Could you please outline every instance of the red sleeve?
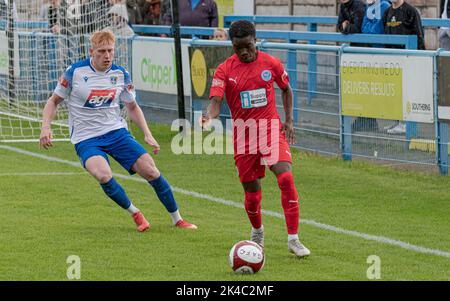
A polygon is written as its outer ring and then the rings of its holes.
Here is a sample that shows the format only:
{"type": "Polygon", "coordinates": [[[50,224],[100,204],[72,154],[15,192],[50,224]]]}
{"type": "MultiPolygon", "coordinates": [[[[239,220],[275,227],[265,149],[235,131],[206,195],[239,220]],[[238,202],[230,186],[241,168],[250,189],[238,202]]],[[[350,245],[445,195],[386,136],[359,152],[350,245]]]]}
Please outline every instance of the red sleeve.
{"type": "Polygon", "coordinates": [[[210,99],[217,96],[221,98],[223,98],[224,94],[225,94],[226,82],[226,77],[225,66],[223,62],[216,70],[213,79],[210,91],[210,99]]]}
{"type": "Polygon", "coordinates": [[[280,60],[278,58],[274,58],[274,62],[275,66],[274,70],[275,72],[275,81],[279,87],[280,89],[285,90],[289,83],[289,76],[280,60]]]}

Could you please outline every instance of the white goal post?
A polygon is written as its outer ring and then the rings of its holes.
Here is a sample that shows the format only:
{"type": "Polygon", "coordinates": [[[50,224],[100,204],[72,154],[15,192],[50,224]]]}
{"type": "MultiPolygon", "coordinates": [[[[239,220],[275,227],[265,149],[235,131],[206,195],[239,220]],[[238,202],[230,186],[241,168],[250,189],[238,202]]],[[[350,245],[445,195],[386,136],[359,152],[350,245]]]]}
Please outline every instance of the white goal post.
{"type": "MultiPolygon", "coordinates": [[[[88,57],[89,37],[94,31],[112,26],[108,13],[112,6],[109,0],[60,0],[56,1],[30,0],[0,0],[0,143],[7,142],[34,142],[39,140],[42,112],[47,100],[51,95],[61,75],[70,64],[88,57]]],[[[53,134],[55,141],[68,140],[69,136],[67,108],[63,102],[58,108],[58,112],[52,125],[53,134]]],[[[130,37],[117,36],[115,62],[126,67],[131,66],[130,37]]]]}

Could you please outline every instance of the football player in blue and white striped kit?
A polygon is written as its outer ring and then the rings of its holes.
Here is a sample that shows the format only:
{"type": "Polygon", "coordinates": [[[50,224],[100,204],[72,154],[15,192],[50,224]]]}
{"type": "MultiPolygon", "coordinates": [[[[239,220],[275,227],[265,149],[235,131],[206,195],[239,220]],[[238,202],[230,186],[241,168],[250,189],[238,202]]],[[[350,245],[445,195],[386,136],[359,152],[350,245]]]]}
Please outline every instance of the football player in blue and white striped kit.
{"type": "Polygon", "coordinates": [[[137,173],[146,180],[154,189],[158,197],[170,214],[174,225],[179,228],[196,229],[197,227],[181,218],[178,207],[169,184],[157,168],[154,161],[147,151],[132,137],[127,128],[127,123],[120,115],[120,100],[124,103],[130,119],[144,132],[144,141],[152,147],[155,155],[161,148],[149,129],[142,111],[135,99],[135,93],[129,73],[122,67],[113,64],[115,37],[111,31],[103,30],[94,33],[91,38],[90,58],[76,63],[67,68],[52,95],[48,100],[43,112],[42,126],[40,137],[40,145],[46,149],[52,146],[52,138],[51,123],[56,113],[58,104],[65,100],[69,111],[70,138],[84,167],[100,184],[106,195],[131,214],[137,226],[138,231],[142,232],[148,229],[150,225],[138,208],[134,206],[123,189],[114,178],[109,163],[108,154],[119,163],[131,174],[137,173]]]}

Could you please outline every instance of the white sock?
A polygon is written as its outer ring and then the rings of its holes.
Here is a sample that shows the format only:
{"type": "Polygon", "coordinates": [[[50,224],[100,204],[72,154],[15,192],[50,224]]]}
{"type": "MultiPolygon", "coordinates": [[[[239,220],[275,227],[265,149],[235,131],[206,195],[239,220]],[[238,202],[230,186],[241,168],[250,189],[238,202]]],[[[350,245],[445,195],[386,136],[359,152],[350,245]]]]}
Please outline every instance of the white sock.
{"type": "Polygon", "coordinates": [[[170,213],[170,215],[172,219],[173,224],[175,225],[178,221],[182,219],[180,214],[179,211],[180,210],[176,210],[175,212],[170,213]]]}
{"type": "Polygon", "coordinates": [[[252,231],[258,233],[265,231],[264,230],[264,228],[262,224],[261,227],[257,229],[256,229],[252,227],[252,231]]]}
{"type": "Polygon", "coordinates": [[[127,210],[131,215],[132,215],[140,211],[138,208],[136,208],[132,203],[127,210]]]}
{"type": "Polygon", "coordinates": [[[298,234],[293,234],[295,235],[288,234],[288,241],[295,240],[299,240],[298,234]]]}

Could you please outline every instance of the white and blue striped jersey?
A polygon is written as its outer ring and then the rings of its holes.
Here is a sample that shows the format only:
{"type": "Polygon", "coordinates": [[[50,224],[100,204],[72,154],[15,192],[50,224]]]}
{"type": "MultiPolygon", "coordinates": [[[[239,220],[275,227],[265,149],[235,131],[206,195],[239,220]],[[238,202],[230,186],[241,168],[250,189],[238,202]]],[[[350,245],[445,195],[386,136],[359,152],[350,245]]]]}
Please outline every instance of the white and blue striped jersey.
{"type": "Polygon", "coordinates": [[[121,128],[127,128],[127,123],[120,115],[120,101],[131,103],[135,101],[135,91],[129,74],[123,67],[112,64],[111,68],[103,72],[95,70],[89,58],[78,62],[68,67],[60,79],[57,86],[54,91],[57,95],[65,99],[69,112],[70,139],[72,143],[75,144],[87,139],[103,135],[113,130],[121,128]]]}

